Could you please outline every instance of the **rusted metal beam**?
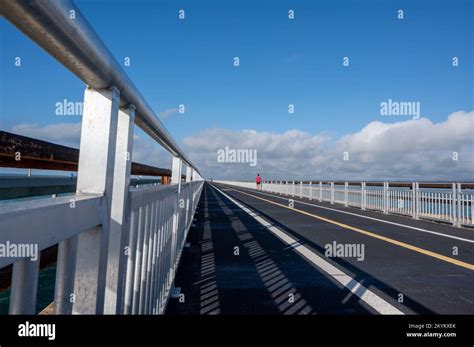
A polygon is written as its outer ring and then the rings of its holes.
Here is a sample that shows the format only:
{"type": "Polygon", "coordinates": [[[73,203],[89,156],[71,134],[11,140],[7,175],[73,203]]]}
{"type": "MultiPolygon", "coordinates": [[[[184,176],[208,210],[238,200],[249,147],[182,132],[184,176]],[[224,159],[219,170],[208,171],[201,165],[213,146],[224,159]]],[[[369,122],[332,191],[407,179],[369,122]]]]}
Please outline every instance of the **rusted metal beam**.
{"type": "MultiPolygon", "coordinates": [[[[17,168],[68,171],[76,172],[78,168],[79,150],[77,149],[48,142],[3,131],[0,131],[0,167],[17,168]]],[[[159,168],[143,164],[133,162],[131,169],[132,175],[171,177],[171,169],[159,168]]],[[[181,177],[185,180],[185,174],[181,177]]]]}

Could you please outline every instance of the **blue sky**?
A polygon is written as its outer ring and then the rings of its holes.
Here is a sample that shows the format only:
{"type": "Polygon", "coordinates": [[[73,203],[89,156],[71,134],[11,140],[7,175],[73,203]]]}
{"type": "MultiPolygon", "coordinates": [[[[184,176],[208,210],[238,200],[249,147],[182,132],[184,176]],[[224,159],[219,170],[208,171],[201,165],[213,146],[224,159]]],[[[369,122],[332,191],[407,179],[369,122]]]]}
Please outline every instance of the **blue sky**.
{"type": "MultiPolygon", "coordinates": [[[[174,113],[162,120],[178,142],[186,146],[186,139],[216,128],[239,133],[244,129],[281,134],[294,128],[315,136],[325,133],[333,143],[348,134],[355,134],[375,120],[386,124],[407,121],[411,118],[380,116],[379,104],[389,99],[420,102],[422,116],[434,123],[444,122],[453,111],[473,111],[473,8],[471,1],[169,1],[78,1],[77,5],[120,63],[126,57],[131,57],[131,66],[124,68],[155,111],[169,113],[180,104],[186,105],[186,114],[174,113]],[[178,9],[186,10],[186,20],[178,20],[178,9]],[[350,60],[350,67],[342,67],[342,59],[346,55],[350,60]],[[288,9],[295,10],[295,20],[288,20],[288,9]],[[459,66],[454,68],[451,63],[453,56],[459,57],[459,66]],[[288,115],[288,104],[295,104],[295,114],[288,115]],[[405,19],[397,19],[397,9],[403,9],[405,19]],[[239,56],[241,66],[233,67],[234,56],[239,56]]],[[[55,123],[80,123],[80,116],[55,116],[55,103],[64,99],[82,101],[84,84],[9,23],[2,19],[0,25],[2,33],[0,129],[10,130],[19,124],[35,124],[39,127],[55,123]],[[22,57],[22,68],[15,67],[13,63],[16,56],[22,57]]]]}

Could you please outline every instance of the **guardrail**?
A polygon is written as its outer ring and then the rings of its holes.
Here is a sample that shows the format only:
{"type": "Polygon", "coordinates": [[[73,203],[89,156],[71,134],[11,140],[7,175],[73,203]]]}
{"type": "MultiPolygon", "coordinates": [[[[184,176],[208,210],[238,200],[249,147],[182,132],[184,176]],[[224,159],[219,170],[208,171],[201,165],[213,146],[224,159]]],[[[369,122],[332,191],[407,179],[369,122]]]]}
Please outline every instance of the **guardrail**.
{"type": "MultiPolygon", "coordinates": [[[[67,196],[0,205],[0,243],[26,251],[30,245],[35,245],[38,252],[56,244],[60,244],[58,256],[55,299],[55,312],[60,314],[77,313],[96,313],[97,298],[101,295],[94,287],[88,288],[81,285],[80,281],[90,282],[88,276],[96,276],[105,280],[107,274],[114,273],[118,276],[114,299],[109,301],[109,305],[117,304],[113,313],[154,314],[163,313],[187,233],[190,227],[203,185],[203,180],[172,185],[161,185],[143,188],[130,188],[128,195],[127,220],[122,239],[111,247],[104,243],[98,244],[87,250],[87,257],[80,258],[81,250],[77,249],[78,239],[102,232],[101,227],[104,197],[100,196],[67,196]],[[98,271],[99,258],[114,255],[118,257],[117,261],[109,261],[104,271],[98,271]],[[83,267],[88,267],[88,271],[80,272],[83,267]],[[75,274],[76,267],[80,270],[75,274]],[[77,247],[70,247],[71,243],[77,247]]],[[[24,257],[19,259],[19,251],[16,256],[0,257],[0,269],[13,263],[13,271],[10,302],[10,314],[34,314],[39,266],[39,257],[34,261],[24,257]]]]}
{"type": "Polygon", "coordinates": [[[14,314],[35,314],[39,267],[39,252],[35,260],[28,252],[36,248],[38,252],[58,243],[58,250],[54,303],[55,314],[71,314],[163,313],[169,296],[185,238],[203,187],[202,177],[164,127],[120,66],[110,53],[76,6],[70,1],[44,0],[40,1],[10,0],[1,2],[1,14],[85,82],[89,86],[85,89],[78,167],[76,195],[10,203],[0,206],[0,246],[9,252],[0,256],[0,268],[13,264],[9,313],[14,314]],[[134,122],[167,150],[172,155],[171,186],[130,188],[131,162],[134,122]],[[182,164],[186,164],[186,183],[182,182],[182,164]],[[14,254],[9,250],[22,250],[14,254]]]}
{"type": "MultiPolygon", "coordinates": [[[[420,188],[421,183],[416,182],[391,185],[390,182],[371,183],[363,182],[345,182],[281,181],[263,181],[261,190],[293,197],[295,196],[342,205],[356,207],[366,210],[373,210],[388,213],[409,216],[415,219],[427,219],[451,223],[455,226],[474,226],[474,190],[465,188],[462,183],[451,183],[451,189],[447,189],[445,184],[428,183],[428,188],[420,188]]],[[[215,182],[248,188],[256,189],[255,182],[225,181],[214,180],[215,182]]],[[[467,188],[473,185],[468,183],[467,188]]]]}
{"type": "Polygon", "coordinates": [[[157,187],[150,189],[137,189],[130,192],[131,204],[130,241],[131,253],[127,260],[125,275],[123,279],[125,284],[123,313],[130,314],[163,314],[183,247],[196,208],[203,182],[192,182],[183,185],[180,194],[176,186],[157,187]],[[176,201],[176,194],[181,198],[176,201]]]}

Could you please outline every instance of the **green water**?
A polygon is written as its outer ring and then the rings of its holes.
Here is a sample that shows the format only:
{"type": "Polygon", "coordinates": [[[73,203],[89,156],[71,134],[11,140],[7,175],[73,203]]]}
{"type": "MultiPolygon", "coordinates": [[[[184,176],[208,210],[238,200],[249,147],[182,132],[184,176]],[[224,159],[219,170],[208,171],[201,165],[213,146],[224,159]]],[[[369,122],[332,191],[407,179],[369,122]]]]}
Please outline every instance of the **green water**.
{"type": "MultiPolygon", "coordinates": [[[[54,288],[56,272],[56,266],[55,264],[45,268],[40,272],[38,282],[38,288],[36,308],[36,313],[39,313],[41,311],[53,301],[54,297],[54,288]]],[[[0,314],[8,314],[9,307],[10,289],[0,292],[0,314]]]]}

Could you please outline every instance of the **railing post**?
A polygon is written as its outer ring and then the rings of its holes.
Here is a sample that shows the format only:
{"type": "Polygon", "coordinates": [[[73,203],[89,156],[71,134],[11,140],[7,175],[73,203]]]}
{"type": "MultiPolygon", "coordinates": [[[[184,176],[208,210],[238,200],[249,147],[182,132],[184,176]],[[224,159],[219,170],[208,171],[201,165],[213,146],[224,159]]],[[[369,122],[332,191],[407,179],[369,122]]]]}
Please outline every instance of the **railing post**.
{"type": "Polygon", "coordinates": [[[361,208],[362,210],[366,210],[366,182],[362,182],[361,185],[361,208]]]}
{"type": "Polygon", "coordinates": [[[295,195],[295,181],[293,181],[292,184],[292,197],[296,196],[295,195]]]}
{"type": "Polygon", "coordinates": [[[458,192],[457,185],[456,183],[452,183],[452,202],[451,206],[452,210],[452,225],[456,227],[460,227],[458,209],[458,192]]]}
{"type": "Polygon", "coordinates": [[[330,203],[333,204],[334,204],[335,193],[334,182],[331,182],[330,184],[331,190],[331,194],[330,203]]]}
{"type": "Polygon", "coordinates": [[[127,107],[119,110],[118,117],[115,157],[115,161],[111,207],[111,211],[110,232],[109,236],[106,284],[104,314],[114,314],[122,312],[123,282],[124,271],[126,262],[125,249],[128,245],[126,225],[127,225],[126,219],[130,216],[126,216],[127,206],[127,200],[130,183],[131,167],[131,158],[133,146],[133,136],[135,113],[135,108],[132,104],[127,107]]]}
{"type": "Polygon", "coordinates": [[[285,181],[285,195],[288,196],[289,192],[288,181],[285,181]]]}
{"type": "Polygon", "coordinates": [[[348,207],[348,182],[345,182],[345,186],[344,184],[345,189],[344,192],[345,206],[348,207]]]}
{"type": "Polygon", "coordinates": [[[173,156],[172,161],[172,167],[171,184],[178,184],[178,191],[179,193],[181,189],[182,173],[182,158],[173,156]]]}
{"type": "Polygon", "coordinates": [[[103,194],[101,211],[102,225],[78,234],[76,267],[74,283],[74,293],[73,314],[103,314],[107,266],[107,249],[108,251],[111,213],[116,146],[119,102],[119,92],[114,86],[109,89],[97,91],[89,88],[85,90],[84,103],[84,109],[82,119],[81,139],[77,183],[77,194],[103,194]]]}
{"type": "Polygon", "coordinates": [[[419,219],[420,207],[420,199],[419,184],[420,183],[416,182],[414,184],[414,194],[415,198],[414,205],[414,217],[415,219],[419,219]]]}
{"type": "Polygon", "coordinates": [[[383,213],[386,214],[388,213],[388,182],[383,182],[383,213]]]}
{"type": "MultiPolygon", "coordinates": [[[[189,223],[192,218],[192,216],[188,216],[188,215],[190,212],[189,207],[190,209],[190,201],[192,207],[192,196],[190,198],[189,193],[190,191],[192,195],[192,187],[191,189],[188,189],[188,193],[186,197],[185,216],[185,228],[187,228],[189,223]]],[[[186,182],[189,183],[191,182],[192,172],[192,168],[189,166],[187,166],[186,171],[186,182]]]]}
{"type": "Polygon", "coordinates": [[[303,182],[301,179],[300,184],[300,198],[303,198],[303,182]]]}
{"type": "Polygon", "coordinates": [[[463,204],[461,187],[461,183],[457,183],[457,199],[456,197],[457,205],[457,227],[461,227],[463,214],[461,212],[462,207],[463,209],[463,204]]]}
{"type": "Polygon", "coordinates": [[[189,166],[187,166],[186,169],[186,182],[191,182],[192,180],[192,173],[193,169],[189,166]]]}
{"type": "Polygon", "coordinates": [[[175,263],[177,255],[177,241],[179,229],[179,201],[181,193],[182,169],[182,158],[173,156],[172,165],[172,171],[171,184],[177,184],[177,197],[175,201],[173,219],[172,240],[170,268],[170,278],[173,284],[176,267],[175,263]]]}
{"type": "Polygon", "coordinates": [[[313,195],[312,186],[312,181],[310,181],[309,184],[309,200],[312,200],[313,195]]]}
{"type": "Polygon", "coordinates": [[[322,202],[323,198],[322,182],[321,180],[319,183],[319,202],[322,202]]]}

